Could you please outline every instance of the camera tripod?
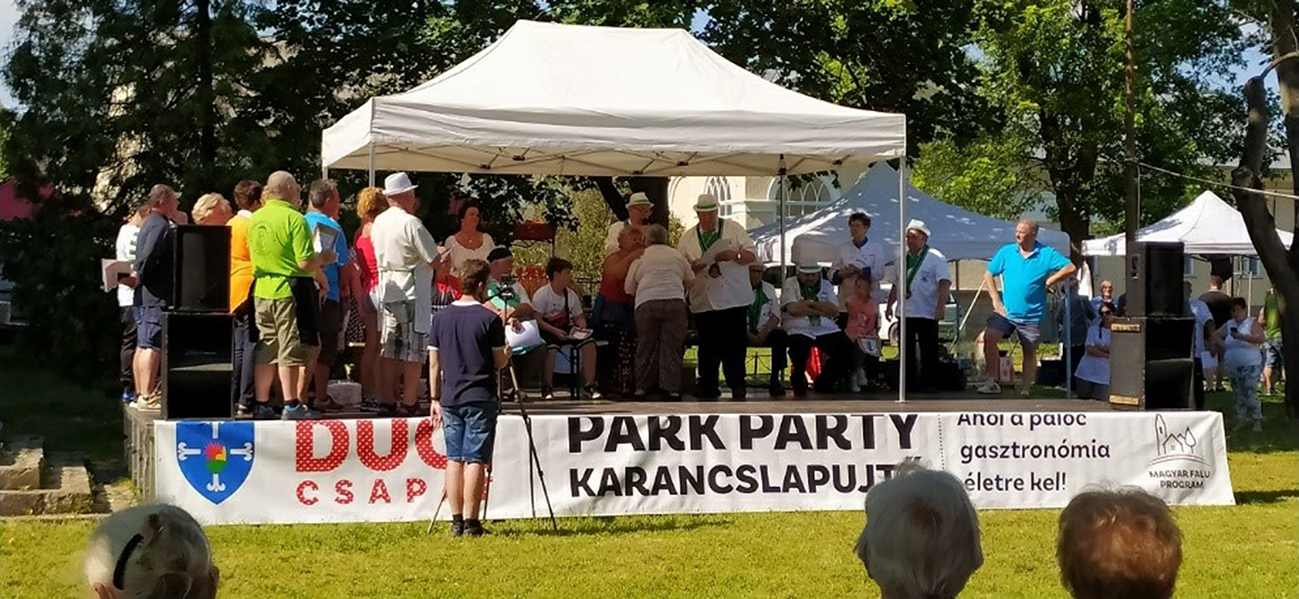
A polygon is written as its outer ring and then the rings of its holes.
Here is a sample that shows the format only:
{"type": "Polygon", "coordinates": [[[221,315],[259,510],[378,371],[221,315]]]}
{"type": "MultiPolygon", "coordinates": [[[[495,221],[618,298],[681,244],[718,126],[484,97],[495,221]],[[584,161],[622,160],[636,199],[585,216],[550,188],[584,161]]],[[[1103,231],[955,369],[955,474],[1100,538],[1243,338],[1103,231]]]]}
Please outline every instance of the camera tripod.
{"type": "MultiPolygon", "coordinates": [[[[529,449],[529,495],[533,519],[537,517],[537,508],[535,500],[535,482],[539,481],[553,531],[558,532],[557,522],[549,496],[543,470],[535,444],[531,419],[526,406],[526,395],[519,384],[516,370],[511,358],[506,367],[511,385],[509,393],[501,393],[501,400],[503,404],[507,395],[518,404],[521,417],[524,423],[529,449]],[[536,475],[534,479],[534,468],[536,475]]],[[[427,527],[426,534],[431,533],[447,496],[444,485],[442,497],[427,527]]],[[[488,504],[490,497],[489,492],[483,503],[481,519],[486,520],[488,504]]],[[[487,482],[485,488],[490,489],[490,465],[488,465],[487,482]]]]}

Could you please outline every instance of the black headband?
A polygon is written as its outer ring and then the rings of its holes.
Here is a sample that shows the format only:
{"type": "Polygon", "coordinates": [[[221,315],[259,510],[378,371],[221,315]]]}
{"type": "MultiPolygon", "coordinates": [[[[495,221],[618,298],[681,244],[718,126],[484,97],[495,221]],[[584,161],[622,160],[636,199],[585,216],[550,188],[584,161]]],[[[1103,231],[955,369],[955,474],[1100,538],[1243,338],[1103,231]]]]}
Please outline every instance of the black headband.
{"type": "Polygon", "coordinates": [[[143,540],[143,536],[139,534],[135,534],[128,542],[125,546],[116,563],[112,581],[114,588],[120,590],[125,590],[123,586],[123,582],[126,567],[133,552],[143,540]]]}

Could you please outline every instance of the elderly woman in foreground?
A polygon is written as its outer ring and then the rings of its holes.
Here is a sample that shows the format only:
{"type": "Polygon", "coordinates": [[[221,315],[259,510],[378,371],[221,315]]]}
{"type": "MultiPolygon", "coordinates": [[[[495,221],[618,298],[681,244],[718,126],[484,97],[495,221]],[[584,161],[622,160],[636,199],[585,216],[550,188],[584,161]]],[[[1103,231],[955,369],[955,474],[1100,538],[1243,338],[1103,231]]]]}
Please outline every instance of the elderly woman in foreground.
{"type": "Polygon", "coordinates": [[[103,599],[147,598],[154,599],[209,599],[216,596],[220,571],[212,563],[209,543],[200,525],[184,510],[170,505],[156,504],[135,507],[115,513],[104,520],[93,533],[85,555],[85,574],[94,596],[103,599]]]}
{"type": "Polygon", "coordinates": [[[873,486],[866,496],[867,523],[856,546],[856,553],[865,566],[869,577],[881,588],[882,599],[946,599],[958,596],[970,577],[983,563],[977,514],[960,480],[946,472],[929,470],[909,462],[899,466],[893,478],[873,486]]]}

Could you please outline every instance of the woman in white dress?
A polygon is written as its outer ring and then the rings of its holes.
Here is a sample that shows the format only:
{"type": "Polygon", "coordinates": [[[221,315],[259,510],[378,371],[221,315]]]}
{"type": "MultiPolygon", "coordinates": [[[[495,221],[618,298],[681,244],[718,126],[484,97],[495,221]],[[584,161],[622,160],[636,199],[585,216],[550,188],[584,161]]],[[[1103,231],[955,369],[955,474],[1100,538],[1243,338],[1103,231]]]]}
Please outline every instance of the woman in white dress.
{"type": "Polygon", "coordinates": [[[1252,424],[1252,431],[1262,431],[1262,414],[1257,388],[1262,370],[1261,346],[1266,340],[1264,328],[1256,319],[1250,317],[1246,300],[1236,296],[1232,301],[1231,317],[1216,333],[1217,342],[1224,348],[1221,364],[1231,382],[1234,397],[1237,421],[1232,430],[1237,430],[1252,424]]]}
{"type": "Polygon", "coordinates": [[[465,201],[461,207],[458,214],[460,230],[448,238],[445,244],[450,256],[453,272],[458,272],[465,261],[472,259],[486,260],[489,253],[496,247],[490,235],[480,231],[480,209],[474,201],[465,201]]]}

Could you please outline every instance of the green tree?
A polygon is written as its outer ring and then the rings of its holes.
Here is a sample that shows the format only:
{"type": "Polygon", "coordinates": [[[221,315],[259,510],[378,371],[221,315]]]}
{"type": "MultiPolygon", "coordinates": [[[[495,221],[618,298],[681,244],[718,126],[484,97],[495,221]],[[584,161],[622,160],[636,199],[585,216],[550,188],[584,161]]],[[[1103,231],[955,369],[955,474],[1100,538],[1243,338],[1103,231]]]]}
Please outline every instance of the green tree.
{"type": "MultiPolygon", "coordinates": [[[[987,130],[977,143],[938,147],[937,156],[921,163],[919,178],[931,181],[968,166],[966,179],[1021,189],[1012,199],[1034,189],[1045,189],[1055,197],[1049,212],[1076,243],[1093,235],[1093,222],[1122,222],[1122,195],[1124,50],[1123,3],[1116,1],[1030,0],[981,0],[976,3],[975,43],[981,54],[979,92],[997,112],[997,126],[987,130]]],[[[1211,163],[1227,158],[1240,143],[1231,123],[1240,106],[1239,95],[1211,84],[1229,79],[1231,68],[1239,64],[1244,41],[1239,22],[1224,3],[1195,0],[1154,0],[1138,3],[1136,15],[1137,97],[1137,143],[1141,162],[1192,175],[1211,176],[1211,163]]],[[[1142,220],[1161,217],[1186,201],[1195,185],[1178,178],[1152,176],[1141,179],[1142,220]]],[[[994,199],[987,196],[969,198],[956,193],[955,200],[969,200],[976,209],[994,199]]]]}
{"type": "Polygon", "coordinates": [[[913,156],[920,145],[942,135],[953,135],[961,142],[982,131],[991,116],[973,85],[979,73],[966,48],[973,38],[973,0],[955,0],[948,2],[917,2],[902,0],[721,0],[707,4],[708,21],[700,37],[728,59],[793,90],[834,103],[859,108],[907,114],[908,151],[913,156]]]}

